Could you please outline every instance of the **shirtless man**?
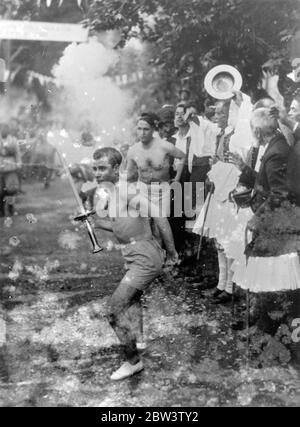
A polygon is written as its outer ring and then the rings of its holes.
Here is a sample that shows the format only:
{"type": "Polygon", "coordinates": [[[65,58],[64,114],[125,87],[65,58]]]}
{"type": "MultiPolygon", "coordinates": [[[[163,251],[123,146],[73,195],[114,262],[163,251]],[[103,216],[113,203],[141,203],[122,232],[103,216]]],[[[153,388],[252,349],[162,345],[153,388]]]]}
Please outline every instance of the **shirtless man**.
{"type": "MultiPolygon", "coordinates": [[[[95,228],[99,228],[113,232],[122,247],[122,252],[126,265],[127,272],[112,296],[109,305],[108,320],[124,348],[125,356],[127,360],[111,377],[112,380],[120,380],[133,375],[143,370],[143,364],[138,354],[134,329],[129,317],[136,305],[140,303],[141,296],[143,292],[161,272],[164,261],[164,252],[158,242],[153,237],[150,224],[150,218],[140,214],[146,210],[156,217],[154,220],[163,238],[168,253],[172,259],[177,256],[172,235],[169,231],[167,218],[159,217],[154,206],[148,206],[148,202],[138,192],[124,190],[128,183],[119,179],[120,166],[122,161],[122,157],[119,151],[114,148],[107,147],[97,150],[94,154],[94,170],[96,179],[99,186],[109,188],[108,208],[109,218],[95,218],[95,228]]],[[[137,183],[128,185],[134,187],[137,183]]]]}
{"type": "Polygon", "coordinates": [[[127,156],[127,167],[129,178],[134,174],[137,169],[140,181],[148,185],[152,183],[156,183],[169,182],[170,178],[170,158],[180,159],[182,164],[182,169],[179,168],[173,181],[179,181],[181,172],[184,164],[185,154],[180,150],[176,148],[173,144],[161,139],[159,136],[154,137],[154,132],[156,129],[155,122],[152,116],[147,114],[143,114],[138,121],[137,132],[139,142],[130,149],[127,156]]]}
{"type": "MultiPolygon", "coordinates": [[[[169,183],[170,181],[170,167],[172,163],[172,159],[179,159],[179,163],[176,175],[172,180],[174,182],[180,182],[181,175],[185,161],[185,154],[171,143],[161,139],[159,136],[154,135],[156,128],[155,118],[150,114],[145,113],[139,119],[137,125],[137,133],[139,142],[130,149],[127,156],[127,172],[129,182],[133,177],[138,176],[139,184],[139,189],[148,201],[159,208],[159,215],[163,217],[170,217],[171,195],[169,183]]],[[[159,240],[161,237],[156,226],[153,226],[153,232],[159,240]]],[[[169,233],[171,229],[169,225],[169,233]]]]}

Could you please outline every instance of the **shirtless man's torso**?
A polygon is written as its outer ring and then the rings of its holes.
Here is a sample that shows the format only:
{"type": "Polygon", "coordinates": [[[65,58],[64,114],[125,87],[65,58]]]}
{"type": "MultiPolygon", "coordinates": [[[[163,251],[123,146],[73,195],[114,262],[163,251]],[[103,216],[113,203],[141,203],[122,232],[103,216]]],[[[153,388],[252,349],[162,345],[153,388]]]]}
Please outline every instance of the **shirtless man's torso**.
{"type": "MultiPolygon", "coordinates": [[[[137,131],[139,142],[130,148],[127,157],[127,169],[129,178],[138,172],[139,180],[146,184],[168,182],[170,179],[170,166],[172,158],[180,159],[183,166],[185,158],[185,154],[180,150],[176,148],[173,144],[159,138],[159,136],[154,136],[154,128],[143,118],[138,121],[137,131]]],[[[179,181],[180,177],[181,167],[179,170],[174,180],[179,181]]]]}

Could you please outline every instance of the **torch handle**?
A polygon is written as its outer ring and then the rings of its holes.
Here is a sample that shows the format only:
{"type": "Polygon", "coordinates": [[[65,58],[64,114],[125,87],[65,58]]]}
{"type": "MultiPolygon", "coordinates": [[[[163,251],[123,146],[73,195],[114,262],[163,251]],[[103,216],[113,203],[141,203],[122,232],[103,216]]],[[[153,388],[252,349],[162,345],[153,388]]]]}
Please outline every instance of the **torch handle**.
{"type": "Polygon", "coordinates": [[[103,248],[98,244],[96,236],[92,227],[87,218],[84,222],[86,226],[89,236],[93,246],[93,254],[99,253],[99,252],[103,250],[103,248]]]}

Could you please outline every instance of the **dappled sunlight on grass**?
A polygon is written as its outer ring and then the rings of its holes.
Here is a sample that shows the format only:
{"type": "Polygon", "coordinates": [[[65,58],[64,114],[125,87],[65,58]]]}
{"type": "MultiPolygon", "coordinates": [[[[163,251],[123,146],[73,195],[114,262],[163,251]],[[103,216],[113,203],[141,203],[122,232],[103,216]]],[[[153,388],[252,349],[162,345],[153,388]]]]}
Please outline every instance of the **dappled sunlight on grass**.
{"type": "MultiPolygon", "coordinates": [[[[20,199],[17,210],[19,214],[6,223],[1,223],[1,250],[8,248],[0,259],[1,269],[0,290],[5,311],[5,343],[0,349],[0,401],[2,405],[21,406],[176,406],[300,406],[300,374],[289,365],[258,369],[253,368],[247,358],[247,342],[229,327],[232,319],[231,307],[213,307],[209,302],[210,290],[202,295],[184,275],[168,273],[153,283],[143,298],[144,339],[148,345],[142,356],[145,366],[143,373],[118,384],[112,383],[109,378],[111,372],[119,366],[122,360],[119,343],[105,316],[109,297],[118,284],[123,274],[123,262],[111,234],[103,233],[99,239],[107,250],[93,256],[86,231],[71,221],[75,208],[68,186],[57,179],[46,192],[37,185],[25,186],[26,194],[20,199]],[[21,242],[14,247],[8,243],[13,235],[21,242]]],[[[213,269],[213,263],[209,258],[205,263],[213,269]]]]}

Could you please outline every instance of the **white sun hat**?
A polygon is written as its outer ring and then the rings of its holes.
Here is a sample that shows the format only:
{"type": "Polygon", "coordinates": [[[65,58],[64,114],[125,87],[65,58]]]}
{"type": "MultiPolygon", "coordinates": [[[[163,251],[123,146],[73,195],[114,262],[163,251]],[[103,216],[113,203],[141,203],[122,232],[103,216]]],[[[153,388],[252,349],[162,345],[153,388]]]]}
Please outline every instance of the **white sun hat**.
{"type": "Polygon", "coordinates": [[[223,64],[215,67],[208,72],[205,78],[204,82],[204,86],[209,95],[210,95],[214,98],[221,100],[226,100],[231,98],[234,96],[233,92],[241,89],[243,82],[242,76],[237,69],[231,66],[223,64]]]}

